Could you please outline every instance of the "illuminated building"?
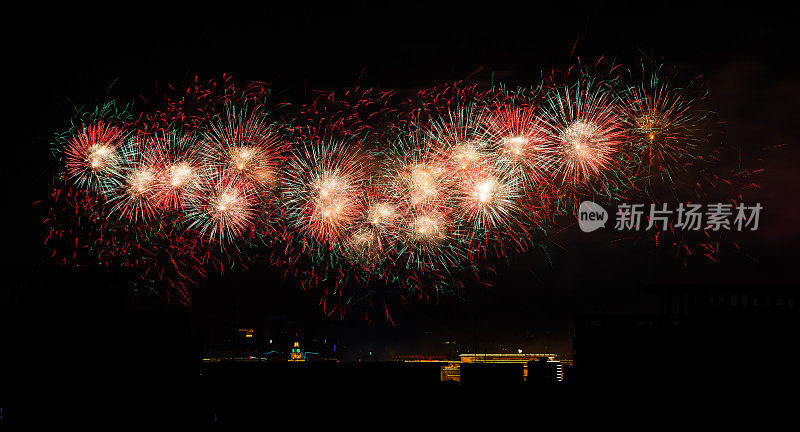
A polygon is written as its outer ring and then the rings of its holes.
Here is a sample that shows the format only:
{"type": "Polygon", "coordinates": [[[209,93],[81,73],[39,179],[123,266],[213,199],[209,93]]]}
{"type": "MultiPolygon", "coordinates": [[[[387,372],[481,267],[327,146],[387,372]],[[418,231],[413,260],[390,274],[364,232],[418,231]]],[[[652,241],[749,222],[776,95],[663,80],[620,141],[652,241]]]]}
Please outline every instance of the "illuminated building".
{"type": "Polygon", "coordinates": [[[546,353],[498,353],[492,354],[489,353],[485,354],[460,354],[460,364],[471,363],[504,364],[520,364],[523,368],[523,380],[527,382],[529,374],[529,366],[531,362],[544,362],[548,368],[552,368],[559,382],[563,381],[563,371],[561,363],[556,354],[546,353]]]}
{"type": "Polygon", "coordinates": [[[290,353],[290,356],[289,361],[296,362],[301,361],[305,361],[303,353],[302,354],[299,342],[300,341],[295,341],[293,345],[293,347],[290,353]]]}
{"type": "Polygon", "coordinates": [[[527,376],[527,382],[531,384],[555,384],[563,381],[563,370],[560,362],[543,357],[542,357],[537,360],[528,361],[526,370],[527,376]]]}
{"type": "Polygon", "coordinates": [[[447,381],[460,382],[460,362],[450,362],[443,366],[442,365],[441,381],[447,381]]]}
{"type": "Polygon", "coordinates": [[[558,356],[555,354],[537,353],[513,353],[509,354],[505,353],[495,354],[488,353],[486,354],[460,354],[460,363],[512,363],[525,364],[529,361],[538,360],[541,358],[546,358],[549,360],[554,360],[558,356]]]}
{"type": "Polygon", "coordinates": [[[404,356],[398,360],[406,362],[432,362],[441,363],[441,381],[448,381],[461,382],[461,375],[462,365],[467,364],[517,365],[522,369],[522,381],[528,381],[530,367],[536,367],[536,380],[540,381],[542,376],[552,377],[555,383],[564,381],[563,363],[558,359],[556,354],[540,353],[488,353],[486,354],[460,354],[459,361],[446,361],[419,356],[404,356]]]}

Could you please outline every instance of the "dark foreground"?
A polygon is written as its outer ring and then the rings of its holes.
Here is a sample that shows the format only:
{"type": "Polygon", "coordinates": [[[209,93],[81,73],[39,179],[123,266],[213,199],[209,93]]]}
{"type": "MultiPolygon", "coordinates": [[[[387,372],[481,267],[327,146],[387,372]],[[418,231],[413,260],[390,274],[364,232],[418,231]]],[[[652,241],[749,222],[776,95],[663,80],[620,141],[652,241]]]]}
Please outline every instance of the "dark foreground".
{"type": "Polygon", "coordinates": [[[668,416],[680,415],[687,409],[731,414],[783,413],[783,405],[795,403],[798,378],[796,287],[735,286],[736,290],[750,290],[746,306],[742,307],[743,294],[728,287],[693,288],[693,293],[671,290],[661,296],[661,312],[656,315],[612,315],[580,316],[576,318],[575,363],[563,383],[522,380],[521,369],[489,365],[473,368],[470,375],[462,368],[462,383],[442,382],[438,363],[367,362],[203,361],[204,340],[191,332],[191,319],[185,309],[155,312],[133,307],[120,292],[92,287],[86,290],[59,290],[59,280],[39,284],[24,280],[7,282],[0,305],[0,423],[109,424],[131,423],[196,425],[209,424],[269,424],[277,419],[299,422],[318,421],[345,424],[376,417],[385,422],[419,421],[432,415],[440,418],[468,420],[475,417],[533,420],[566,412],[570,415],[599,410],[610,416],[627,416],[642,409],[668,416]]]}

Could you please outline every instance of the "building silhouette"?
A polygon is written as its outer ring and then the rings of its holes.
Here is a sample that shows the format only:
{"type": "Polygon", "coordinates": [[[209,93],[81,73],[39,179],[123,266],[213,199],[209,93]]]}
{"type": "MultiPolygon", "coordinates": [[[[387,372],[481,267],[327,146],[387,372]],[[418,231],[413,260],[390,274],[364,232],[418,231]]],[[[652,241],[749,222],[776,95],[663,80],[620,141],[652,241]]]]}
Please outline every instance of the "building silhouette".
{"type": "Polygon", "coordinates": [[[576,324],[574,384],[593,387],[658,385],[664,388],[678,388],[682,386],[717,388],[772,387],[796,385],[799,377],[795,365],[799,359],[794,344],[794,330],[797,326],[797,286],[743,284],[739,285],[712,285],[648,286],[646,291],[658,296],[659,314],[623,315],[598,314],[578,316],[576,324]]]}

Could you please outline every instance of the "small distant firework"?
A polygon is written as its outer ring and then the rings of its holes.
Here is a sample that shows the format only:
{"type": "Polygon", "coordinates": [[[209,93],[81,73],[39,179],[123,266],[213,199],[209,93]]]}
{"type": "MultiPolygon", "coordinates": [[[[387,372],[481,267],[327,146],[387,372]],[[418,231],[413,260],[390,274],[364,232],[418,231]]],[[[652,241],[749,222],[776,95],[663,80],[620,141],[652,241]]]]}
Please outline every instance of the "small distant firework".
{"type": "Polygon", "coordinates": [[[66,173],[78,187],[102,193],[108,192],[111,186],[110,181],[117,173],[120,164],[118,150],[126,140],[127,134],[124,129],[100,122],[83,127],[69,142],[64,150],[66,173]]]}
{"type": "Polygon", "coordinates": [[[368,270],[372,269],[386,258],[386,252],[379,233],[374,228],[368,227],[362,227],[353,232],[350,236],[344,239],[342,249],[346,256],[354,263],[368,270]]]}
{"type": "Polygon", "coordinates": [[[660,80],[658,71],[654,71],[640,83],[627,86],[622,93],[620,108],[622,120],[628,132],[632,152],[638,159],[636,177],[644,177],[648,181],[654,177],[662,178],[667,181],[671,181],[676,169],[694,158],[699,139],[696,132],[698,119],[691,113],[692,101],[681,89],[672,87],[660,80]]]}
{"type": "Polygon", "coordinates": [[[356,221],[352,229],[352,233],[344,242],[342,249],[346,257],[352,262],[371,270],[391,256],[394,252],[399,235],[402,217],[395,205],[382,195],[378,188],[374,187],[367,187],[365,202],[360,220],[356,221]]]}
{"type": "Polygon", "coordinates": [[[385,150],[381,173],[381,180],[386,196],[394,205],[397,211],[406,216],[411,209],[434,208],[445,204],[450,199],[452,179],[447,177],[448,173],[447,169],[436,156],[436,150],[431,147],[431,143],[417,133],[402,136],[391,146],[385,150]]]}
{"type": "Polygon", "coordinates": [[[444,177],[445,173],[443,168],[434,162],[430,161],[428,162],[412,162],[402,167],[398,175],[402,187],[407,190],[407,195],[405,196],[412,207],[433,207],[444,198],[447,192],[448,182],[444,177]]]}
{"type": "Polygon", "coordinates": [[[445,218],[440,214],[436,212],[421,212],[412,219],[410,227],[409,236],[413,241],[421,245],[429,245],[438,244],[446,240],[448,228],[445,218]]]}
{"type": "Polygon", "coordinates": [[[378,202],[369,206],[366,219],[367,223],[379,230],[386,230],[391,227],[395,227],[398,221],[399,215],[396,209],[392,204],[384,202],[378,202]]]}
{"type": "Polygon", "coordinates": [[[481,132],[481,126],[484,116],[484,111],[472,106],[462,108],[457,108],[447,112],[447,114],[435,120],[430,126],[428,135],[432,153],[436,155],[437,160],[453,173],[460,175],[468,171],[474,167],[485,163],[489,157],[489,144],[481,132]]]}
{"type": "Polygon", "coordinates": [[[463,265],[466,253],[462,239],[462,232],[453,222],[451,215],[447,214],[445,209],[424,209],[412,211],[404,238],[404,247],[400,255],[407,259],[407,267],[414,269],[421,269],[426,271],[443,272],[447,273],[463,265]]]}

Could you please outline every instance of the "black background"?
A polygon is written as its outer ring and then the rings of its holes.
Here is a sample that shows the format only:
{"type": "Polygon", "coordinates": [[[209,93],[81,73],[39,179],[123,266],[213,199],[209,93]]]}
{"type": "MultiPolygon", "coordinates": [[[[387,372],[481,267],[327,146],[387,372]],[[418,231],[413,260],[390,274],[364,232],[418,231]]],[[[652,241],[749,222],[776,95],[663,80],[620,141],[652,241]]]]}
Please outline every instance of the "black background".
{"type": "Polygon", "coordinates": [[[742,282],[797,283],[798,136],[800,88],[796,50],[798,15],[774,2],[746,6],[627,2],[578,2],[545,5],[493,2],[478,4],[464,2],[447,5],[372,4],[235,6],[224,3],[178,7],[131,5],[127,8],[93,7],[31,7],[12,15],[13,27],[6,28],[4,62],[9,100],[3,158],[4,222],[0,233],[5,254],[2,266],[10,282],[2,298],[13,312],[3,324],[19,345],[5,345],[12,356],[51,353],[73,356],[127,353],[132,343],[144,358],[169,344],[165,336],[149,345],[148,339],[161,330],[142,316],[184,316],[199,351],[218,348],[231,328],[260,326],[275,319],[302,333],[330,335],[346,345],[351,358],[435,351],[443,338],[455,338],[469,350],[477,330],[478,350],[570,351],[574,315],[584,312],[654,312],[656,300],[639,289],[645,283],[742,282]],[[159,298],[131,298],[130,293],[108,294],[73,284],[53,270],[38,268],[44,259],[41,200],[45,200],[58,167],[48,150],[53,133],[64,130],[76,104],[93,104],[109,95],[128,102],[160,85],[196,74],[206,80],[228,74],[238,82],[265,81],[300,103],[307,102],[310,89],[333,90],[356,85],[406,92],[460,80],[483,83],[500,80],[517,85],[538,82],[542,70],[556,69],[604,56],[632,65],[644,52],[678,67],[687,80],[701,74],[710,91],[706,104],[723,124],[720,142],[741,149],[745,166],[764,169],[759,188],[744,200],[764,204],[760,231],[736,239],[751,258],[732,252],[719,263],[698,264],[685,268],[654,251],[627,245],[611,247],[604,237],[565,232],[546,265],[540,253],[524,253],[499,269],[490,289],[468,291],[466,300],[444,299],[437,304],[392,304],[394,328],[379,314],[351,313],[344,322],[322,318],[317,297],[279,283],[279,276],[268,269],[243,272],[205,283],[195,294],[195,307],[188,309],[159,298]],[[36,290],[21,287],[33,279],[36,290]]]}

